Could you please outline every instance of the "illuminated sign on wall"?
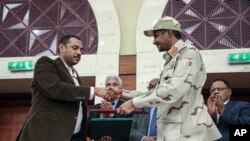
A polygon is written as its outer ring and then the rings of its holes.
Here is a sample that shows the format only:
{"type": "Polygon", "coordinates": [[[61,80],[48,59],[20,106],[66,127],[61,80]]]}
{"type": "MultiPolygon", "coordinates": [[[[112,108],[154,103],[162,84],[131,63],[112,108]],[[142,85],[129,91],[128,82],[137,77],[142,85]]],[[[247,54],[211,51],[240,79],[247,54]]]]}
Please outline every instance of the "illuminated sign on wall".
{"type": "Polygon", "coordinates": [[[34,69],[34,65],[33,61],[16,61],[14,62],[8,62],[8,70],[13,71],[23,71],[32,70],[34,69]]]}
{"type": "Polygon", "coordinates": [[[244,53],[229,53],[228,56],[228,62],[231,63],[250,63],[250,52],[246,52],[244,53]]]}

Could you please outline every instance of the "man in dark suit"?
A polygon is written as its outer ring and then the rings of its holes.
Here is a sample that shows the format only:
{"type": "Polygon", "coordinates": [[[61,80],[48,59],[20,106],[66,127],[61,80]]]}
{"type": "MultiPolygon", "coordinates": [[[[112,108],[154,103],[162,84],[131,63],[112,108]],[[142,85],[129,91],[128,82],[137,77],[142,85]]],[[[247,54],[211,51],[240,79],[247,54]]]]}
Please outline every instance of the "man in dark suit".
{"type": "MultiPolygon", "coordinates": [[[[149,134],[149,130],[150,120],[152,108],[146,107],[148,108],[144,108],[144,111],[150,114],[137,114],[133,115],[133,120],[130,133],[130,141],[156,141],[156,135],[154,136],[150,136],[149,134]]],[[[158,78],[153,78],[149,83],[148,87],[148,91],[152,91],[156,86],[158,84],[159,80],[158,78]]]]}
{"type": "Polygon", "coordinates": [[[246,125],[244,124],[250,125],[250,103],[246,102],[236,101],[232,101],[231,102],[230,97],[232,93],[232,90],[229,83],[225,80],[221,79],[217,79],[212,82],[212,83],[210,91],[210,95],[207,101],[207,105],[209,114],[211,115],[219,130],[222,135],[222,138],[221,138],[216,141],[229,141],[230,139],[229,129],[230,125],[246,125]]]}
{"type": "Polygon", "coordinates": [[[81,40],[79,37],[72,35],[67,35],[62,37],[59,44],[60,57],[54,60],[47,57],[41,57],[36,63],[32,85],[32,104],[26,121],[22,129],[17,138],[17,141],[85,141],[86,139],[87,128],[86,124],[87,120],[87,105],[86,101],[93,99],[94,95],[102,97],[112,101],[116,97],[113,92],[104,88],[100,88],[88,87],[81,85],[79,77],[73,66],[79,62],[81,58],[83,47],[81,40]]]}

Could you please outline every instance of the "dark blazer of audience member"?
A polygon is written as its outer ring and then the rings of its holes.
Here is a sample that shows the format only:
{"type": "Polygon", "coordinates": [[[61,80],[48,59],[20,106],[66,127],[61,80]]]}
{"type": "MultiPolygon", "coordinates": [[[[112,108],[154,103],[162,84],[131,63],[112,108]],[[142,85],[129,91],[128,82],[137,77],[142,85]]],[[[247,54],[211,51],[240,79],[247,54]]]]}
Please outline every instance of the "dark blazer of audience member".
{"type": "Polygon", "coordinates": [[[212,84],[210,90],[210,95],[207,101],[208,112],[212,117],[222,135],[222,138],[221,138],[216,141],[228,141],[230,140],[229,127],[231,125],[246,125],[244,124],[250,125],[250,103],[246,102],[238,101],[234,101],[230,100],[231,94],[232,94],[232,90],[229,83],[225,80],[221,79],[217,79],[212,82],[212,84]]]}

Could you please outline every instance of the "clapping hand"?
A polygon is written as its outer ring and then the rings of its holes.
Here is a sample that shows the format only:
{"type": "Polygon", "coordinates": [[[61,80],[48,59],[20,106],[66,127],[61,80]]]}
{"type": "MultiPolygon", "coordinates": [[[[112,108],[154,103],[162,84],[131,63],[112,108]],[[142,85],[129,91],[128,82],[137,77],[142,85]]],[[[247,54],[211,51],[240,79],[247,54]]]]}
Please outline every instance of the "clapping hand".
{"type": "Polygon", "coordinates": [[[101,109],[104,110],[112,110],[112,103],[105,100],[102,100],[101,104],[100,105],[101,109]]]}
{"type": "Polygon", "coordinates": [[[224,105],[224,101],[220,95],[215,95],[216,99],[217,99],[215,105],[216,103],[217,111],[221,116],[223,113],[225,108],[224,105]]]}
{"type": "Polygon", "coordinates": [[[208,113],[211,115],[215,113],[216,109],[216,104],[215,106],[216,100],[216,99],[215,95],[210,95],[207,101],[208,113]]]}
{"type": "MultiPolygon", "coordinates": [[[[102,100],[102,103],[100,105],[101,109],[104,110],[113,110],[112,103],[105,100],[102,100]]],[[[100,118],[110,118],[114,116],[114,113],[100,113],[100,118]]]]}

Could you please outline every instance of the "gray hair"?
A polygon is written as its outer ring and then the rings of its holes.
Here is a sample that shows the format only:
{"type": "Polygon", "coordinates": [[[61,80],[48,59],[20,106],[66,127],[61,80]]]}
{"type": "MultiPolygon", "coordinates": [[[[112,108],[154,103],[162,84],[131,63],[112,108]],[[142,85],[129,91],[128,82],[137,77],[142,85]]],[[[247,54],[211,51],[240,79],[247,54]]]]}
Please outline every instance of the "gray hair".
{"type": "Polygon", "coordinates": [[[120,77],[116,75],[109,75],[108,77],[107,75],[105,82],[105,86],[107,86],[108,80],[113,79],[117,80],[119,86],[122,87],[122,81],[120,77]]]}

